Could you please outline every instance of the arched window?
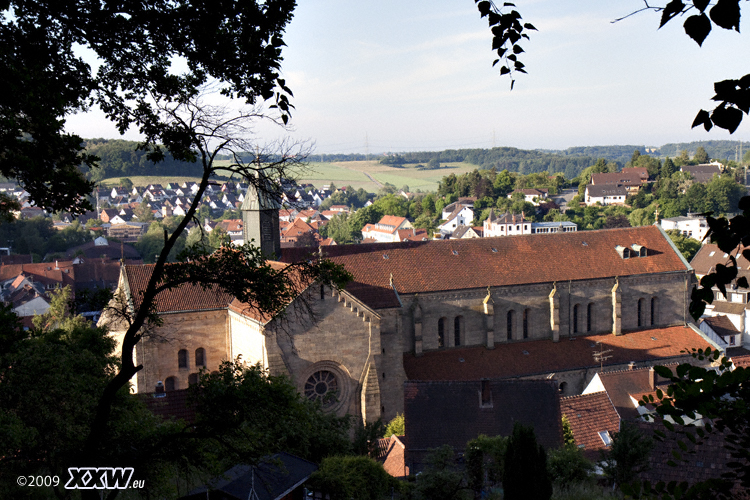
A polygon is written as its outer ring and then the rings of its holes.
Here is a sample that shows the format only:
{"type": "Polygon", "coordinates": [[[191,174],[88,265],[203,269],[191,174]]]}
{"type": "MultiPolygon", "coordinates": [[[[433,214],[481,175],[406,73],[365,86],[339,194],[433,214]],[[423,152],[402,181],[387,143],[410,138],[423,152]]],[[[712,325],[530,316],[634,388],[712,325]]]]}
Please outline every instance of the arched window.
{"type": "Polygon", "coordinates": [[[589,303],[587,307],[587,321],[586,326],[587,324],[586,331],[591,333],[592,329],[593,317],[593,308],[594,304],[593,303],[589,303]]]}
{"type": "Polygon", "coordinates": [[[564,395],[567,388],[567,382],[561,382],[558,388],[559,394],[564,395]]]}
{"type": "Polygon", "coordinates": [[[658,301],[657,297],[652,297],[651,299],[650,318],[650,325],[653,326],[657,324],[657,309],[658,301]]]}
{"type": "Polygon", "coordinates": [[[580,308],[579,304],[575,304],[573,308],[572,327],[573,334],[578,333],[578,328],[579,308],[580,308]]]}
{"type": "Polygon", "coordinates": [[[442,348],[445,347],[445,330],[446,318],[439,318],[438,325],[438,348],[442,348]]]}
{"type": "Polygon", "coordinates": [[[198,383],[199,378],[198,373],[191,373],[188,378],[188,381],[189,385],[194,385],[198,383]]]}
{"type": "Polygon", "coordinates": [[[177,389],[175,377],[166,377],[165,384],[165,390],[168,391],[173,391],[177,389]]]}
{"type": "Polygon", "coordinates": [[[188,352],[186,349],[182,349],[178,351],[178,367],[181,368],[188,368],[188,352]]]}
{"type": "Polygon", "coordinates": [[[454,320],[454,346],[461,346],[461,328],[463,320],[463,316],[457,316],[454,320]]]}
{"type": "Polygon", "coordinates": [[[206,365],[206,360],[205,349],[203,348],[198,348],[195,352],[195,366],[198,367],[205,367],[206,365]]]}
{"type": "Polygon", "coordinates": [[[527,339],[529,335],[529,320],[530,310],[526,308],[523,312],[523,339],[527,339]]]}
{"type": "Polygon", "coordinates": [[[643,315],[644,311],[644,302],[645,302],[643,298],[642,298],[638,300],[637,305],[637,323],[638,327],[640,327],[644,326],[644,319],[643,315]]]}
{"type": "Polygon", "coordinates": [[[507,339],[509,340],[513,340],[514,315],[514,311],[510,310],[507,314],[507,339]]]}

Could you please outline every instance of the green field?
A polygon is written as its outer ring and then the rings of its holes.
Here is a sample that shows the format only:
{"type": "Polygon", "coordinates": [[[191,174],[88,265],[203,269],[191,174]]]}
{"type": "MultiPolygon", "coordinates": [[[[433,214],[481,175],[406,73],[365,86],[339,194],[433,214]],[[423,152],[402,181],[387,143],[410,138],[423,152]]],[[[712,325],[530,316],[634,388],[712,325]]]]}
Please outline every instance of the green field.
{"type": "MultiPolygon", "coordinates": [[[[312,162],[297,172],[298,182],[312,184],[319,188],[324,185],[333,183],[339,187],[350,185],[357,189],[361,187],[370,192],[378,192],[384,183],[393,184],[399,189],[406,185],[413,192],[418,189],[422,191],[436,191],[440,180],[444,177],[453,173],[457,175],[472,171],[478,167],[474,165],[463,163],[448,163],[435,170],[417,170],[414,165],[406,165],[402,168],[395,168],[373,160],[369,161],[336,162],[328,163],[312,162]]],[[[165,184],[171,182],[200,181],[197,177],[132,176],[128,178],[137,186],[144,186],[152,183],[165,184]]],[[[102,186],[110,187],[119,185],[121,177],[105,179],[101,182],[102,186]]]]}

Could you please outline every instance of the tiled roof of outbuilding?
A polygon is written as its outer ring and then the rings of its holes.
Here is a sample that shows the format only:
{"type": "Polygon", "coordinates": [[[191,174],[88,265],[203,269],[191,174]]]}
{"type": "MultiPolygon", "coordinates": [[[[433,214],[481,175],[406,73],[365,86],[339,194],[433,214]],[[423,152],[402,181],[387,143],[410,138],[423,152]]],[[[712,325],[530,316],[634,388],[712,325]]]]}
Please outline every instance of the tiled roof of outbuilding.
{"type": "Polygon", "coordinates": [[[593,393],[566,397],[560,399],[561,413],[567,418],[576,441],[576,445],[582,448],[585,455],[590,459],[599,459],[599,450],[607,449],[599,434],[602,431],[608,431],[610,436],[619,431],[620,419],[610,399],[605,391],[593,393]]]}
{"type": "MultiPolygon", "coordinates": [[[[367,245],[341,245],[324,249],[323,255],[338,264],[344,265],[355,277],[346,289],[372,308],[398,307],[399,303],[389,286],[391,273],[399,294],[407,294],[493,287],[626,276],[687,270],[686,266],[659,229],[653,225],[643,227],[577,232],[419,242],[379,243],[367,245]],[[618,244],[627,247],[633,244],[642,245],[648,249],[647,257],[622,259],[615,248],[618,244]]],[[[294,253],[285,253],[283,260],[294,260],[294,253]]]]}
{"type": "Polygon", "coordinates": [[[418,357],[410,353],[404,354],[403,364],[408,380],[475,380],[483,377],[500,378],[550,373],[600,366],[593,358],[594,350],[612,350],[611,357],[604,366],[622,365],[632,361],[639,362],[652,360],[662,362],[666,359],[681,357],[683,349],[706,348],[710,343],[690,327],[676,326],[671,327],[629,332],[618,336],[606,334],[579,336],[572,340],[565,338],[556,343],[549,339],[503,344],[498,344],[491,350],[481,346],[477,347],[456,348],[427,352],[418,357]]]}

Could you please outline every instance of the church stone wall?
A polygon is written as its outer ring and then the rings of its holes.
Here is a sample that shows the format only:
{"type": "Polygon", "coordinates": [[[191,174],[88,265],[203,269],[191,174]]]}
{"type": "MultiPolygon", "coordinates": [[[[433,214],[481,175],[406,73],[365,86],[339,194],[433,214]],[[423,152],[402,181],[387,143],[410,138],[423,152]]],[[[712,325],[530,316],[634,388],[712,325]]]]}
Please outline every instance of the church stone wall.
{"type": "MultiPolygon", "coordinates": [[[[318,319],[313,325],[309,321],[271,322],[265,330],[274,336],[275,342],[267,342],[269,361],[277,355],[281,358],[295,385],[304,396],[306,383],[313,375],[322,371],[329,371],[337,377],[339,402],[330,406],[340,415],[347,413],[362,416],[362,391],[366,381],[368,398],[371,403],[380,399],[379,376],[367,378],[372,364],[373,375],[382,372],[377,365],[381,351],[379,325],[379,319],[345,294],[334,294],[326,290],[322,299],[317,293],[307,293],[308,297],[318,319]]],[[[380,415],[380,407],[367,408],[367,420],[376,420],[380,415]]],[[[287,317],[295,318],[295,311],[287,311],[287,317]]]]}
{"type": "MultiPolygon", "coordinates": [[[[551,316],[551,291],[555,288],[556,326],[560,337],[564,338],[586,333],[613,333],[613,288],[616,282],[615,278],[497,287],[489,290],[476,290],[428,293],[401,297],[405,307],[400,312],[403,323],[401,338],[402,352],[420,352],[456,347],[456,324],[460,326],[460,346],[494,345],[507,342],[553,338],[553,322],[551,316]],[[443,345],[439,341],[440,319],[443,318],[443,345]]],[[[686,319],[690,272],[674,273],[618,278],[618,297],[621,301],[621,331],[685,324],[686,319]]]]}
{"type": "Polygon", "coordinates": [[[168,377],[174,377],[176,389],[188,388],[190,375],[199,373],[201,367],[196,365],[196,349],[204,348],[206,368],[210,371],[217,370],[222,361],[228,358],[227,310],[218,311],[186,312],[178,314],[165,314],[160,316],[164,324],[155,330],[154,334],[143,339],[136,345],[136,359],[138,364],[142,364],[144,368],[136,374],[138,392],[153,392],[158,381],[166,382],[168,377]],[[186,367],[179,367],[178,352],[183,349],[187,352],[186,367]]]}
{"type": "Polygon", "coordinates": [[[229,311],[228,320],[229,329],[230,349],[228,357],[234,360],[237,356],[241,356],[242,361],[251,364],[259,363],[265,368],[269,368],[269,362],[266,350],[266,339],[263,326],[259,322],[245,317],[232,311],[229,311]]]}

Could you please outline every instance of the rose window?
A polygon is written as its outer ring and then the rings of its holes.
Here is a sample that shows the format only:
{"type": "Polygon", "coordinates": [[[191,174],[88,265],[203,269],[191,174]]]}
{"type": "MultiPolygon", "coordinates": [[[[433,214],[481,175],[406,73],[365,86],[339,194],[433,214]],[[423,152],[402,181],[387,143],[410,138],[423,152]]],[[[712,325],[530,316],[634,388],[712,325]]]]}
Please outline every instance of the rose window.
{"type": "Polygon", "coordinates": [[[338,383],[335,375],[330,371],[325,370],[316,372],[309,377],[305,384],[304,392],[306,397],[312,401],[319,401],[325,408],[337,402],[338,388],[338,383]]]}

